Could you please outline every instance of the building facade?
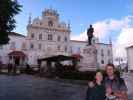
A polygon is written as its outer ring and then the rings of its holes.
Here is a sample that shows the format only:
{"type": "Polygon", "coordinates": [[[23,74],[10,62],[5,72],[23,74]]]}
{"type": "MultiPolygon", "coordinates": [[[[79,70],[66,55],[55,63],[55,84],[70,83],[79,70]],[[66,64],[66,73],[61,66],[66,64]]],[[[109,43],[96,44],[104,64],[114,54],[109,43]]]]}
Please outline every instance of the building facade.
{"type": "MultiPolygon", "coordinates": [[[[113,57],[112,48],[112,44],[99,43],[99,41],[96,41],[94,45],[95,45],[97,52],[97,67],[102,68],[104,69],[105,65],[109,63],[113,63],[113,57]]],[[[82,57],[84,48],[85,47],[87,43],[88,42],[84,41],[71,40],[71,46],[70,46],[72,50],[71,49],[72,53],[71,51],[72,56],[74,54],[80,54],[82,57]]]]}
{"type": "MultiPolygon", "coordinates": [[[[31,65],[37,65],[37,59],[57,55],[68,55],[66,56],[78,55],[82,56],[84,47],[86,46],[87,42],[87,41],[70,40],[71,32],[70,26],[69,22],[67,25],[65,22],[60,22],[60,20],[59,15],[57,11],[52,9],[45,9],[42,13],[42,14],[41,18],[36,18],[33,20],[32,21],[30,16],[29,18],[29,22],[27,26],[27,36],[22,36],[15,35],[15,40],[11,34],[10,36],[11,38],[9,44],[3,47],[5,48],[1,49],[0,50],[3,52],[0,52],[0,56],[2,60],[4,63],[8,63],[9,60],[5,60],[6,56],[8,56],[9,53],[14,50],[22,51],[26,56],[27,62],[25,63],[29,63],[31,65]],[[14,41],[16,45],[15,49],[11,50],[9,45],[11,45],[13,41],[14,41]],[[4,52],[6,52],[5,53],[1,53],[4,52]],[[4,51],[9,51],[7,52],[4,51]]],[[[92,43],[96,46],[97,52],[97,67],[104,68],[105,65],[110,62],[113,62],[112,46],[111,42],[110,44],[99,43],[98,39],[94,38],[94,43],[92,43]]]]}
{"type": "Polygon", "coordinates": [[[10,40],[8,44],[0,46],[0,60],[3,64],[14,63],[15,63],[15,61],[19,63],[20,65],[24,64],[27,59],[26,55],[25,57],[24,55],[23,51],[24,53],[26,49],[25,45],[26,43],[25,39],[27,38],[25,36],[17,33],[12,32],[12,33],[9,34],[9,36],[10,40]]]}
{"type": "MultiPolygon", "coordinates": [[[[31,22],[29,18],[29,23],[27,27],[28,35],[26,39],[27,43],[27,52],[30,52],[27,54],[31,54],[32,55],[29,55],[31,60],[32,59],[35,60],[39,58],[44,57],[55,55],[63,54],[65,55],[69,55],[70,49],[69,51],[70,45],[70,34],[71,32],[69,24],[63,23],[65,22],[60,22],[59,17],[59,15],[56,10],[49,9],[45,9],[45,10],[46,11],[42,12],[42,16],[39,20],[39,18],[36,18],[31,22]],[[32,54],[31,53],[32,51],[32,54]],[[36,56],[33,56],[34,55],[36,56]]],[[[30,61],[29,63],[31,63],[30,61]]]]}
{"type": "Polygon", "coordinates": [[[133,60],[132,62],[133,58],[133,46],[128,47],[126,48],[127,52],[127,59],[128,69],[129,71],[133,71],[133,60]]]}

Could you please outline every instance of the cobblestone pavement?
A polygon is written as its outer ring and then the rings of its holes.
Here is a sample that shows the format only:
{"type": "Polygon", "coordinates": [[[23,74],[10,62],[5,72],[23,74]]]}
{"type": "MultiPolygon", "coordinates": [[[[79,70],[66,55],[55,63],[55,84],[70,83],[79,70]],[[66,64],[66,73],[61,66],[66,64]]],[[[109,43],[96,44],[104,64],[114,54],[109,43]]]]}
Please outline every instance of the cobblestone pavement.
{"type": "MultiPolygon", "coordinates": [[[[61,82],[53,80],[42,78],[26,75],[12,76],[0,75],[0,100],[85,100],[86,86],[77,85],[68,83],[61,82]]],[[[128,78],[129,75],[124,75],[125,78],[129,89],[129,95],[132,95],[133,93],[133,89],[132,91],[133,85],[133,84],[130,84],[133,82],[133,77],[129,76],[131,77],[128,78]],[[127,83],[130,82],[132,82],[131,83],[127,83]]],[[[128,99],[131,100],[133,100],[133,98],[128,99]]]]}

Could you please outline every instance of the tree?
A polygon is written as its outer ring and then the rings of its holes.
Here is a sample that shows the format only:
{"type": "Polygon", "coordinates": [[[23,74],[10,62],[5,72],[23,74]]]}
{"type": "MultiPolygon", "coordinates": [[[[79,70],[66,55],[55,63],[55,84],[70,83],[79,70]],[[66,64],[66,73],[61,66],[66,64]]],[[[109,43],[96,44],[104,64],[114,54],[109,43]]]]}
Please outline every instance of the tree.
{"type": "Polygon", "coordinates": [[[0,0],[0,45],[5,44],[7,44],[9,40],[8,34],[15,28],[15,24],[16,22],[14,18],[15,15],[19,14],[20,10],[21,12],[21,8],[22,6],[16,1],[18,0],[0,0]]]}

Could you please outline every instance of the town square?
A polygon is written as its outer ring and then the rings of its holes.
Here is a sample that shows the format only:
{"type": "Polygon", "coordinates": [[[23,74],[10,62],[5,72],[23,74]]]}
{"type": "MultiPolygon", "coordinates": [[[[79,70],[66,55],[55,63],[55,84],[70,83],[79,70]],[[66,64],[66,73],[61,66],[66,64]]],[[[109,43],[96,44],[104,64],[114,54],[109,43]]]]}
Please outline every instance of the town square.
{"type": "Polygon", "coordinates": [[[133,100],[133,38],[133,25],[132,4],[131,0],[124,1],[120,0],[117,1],[113,0],[110,1],[102,0],[100,2],[96,0],[77,0],[77,2],[74,0],[70,1],[64,0],[42,0],[38,1],[32,0],[1,0],[0,3],[0,69],[0,100],[72,100],[133,100]],[[118,8],[118,4],[120,5],[118,8]]]}

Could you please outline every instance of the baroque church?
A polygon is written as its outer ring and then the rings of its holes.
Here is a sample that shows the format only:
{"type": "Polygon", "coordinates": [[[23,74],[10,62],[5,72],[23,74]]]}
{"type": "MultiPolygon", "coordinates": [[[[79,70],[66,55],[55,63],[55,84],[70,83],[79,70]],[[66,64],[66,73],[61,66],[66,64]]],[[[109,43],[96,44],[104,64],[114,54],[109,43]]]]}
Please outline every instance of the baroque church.
{"type": "MultiPolygon", "coordinates": [[[[60,18],[58,13],[56,10],[52,9],[46,9],[42,12],[42,16],[31,20],[31,17],[29,17],[29,21],[27,27],[27,36],[21,35],[22,34],[12,32],[9,36],[10,38],[9,44],[1,46],[0,47],[0,60],[3,64],[7,64],[10,62],[14,63],[18,63],[18,65],[24,65],[27,63],[32,66],[36,66],[37,64],[37,59],[42,58],[44,58],[57,55],[61,55],[72,56],[72,55],[81,56],[83,55],[83,50],[87,43],[87,41],[71,40],[71,28],[69,23],[67,24],[64,22],[60,22],[60,18]]],[[[112,44],[111,42],[107,44],[103,43],[99,43],[98,39],[96,38],[94,38],[92,42],[93,42],[93,45],[95,45],[97,52],[97,66],[101,68],[104,68],[105,65],[110,62],[113,62],[112,44]]]]}

